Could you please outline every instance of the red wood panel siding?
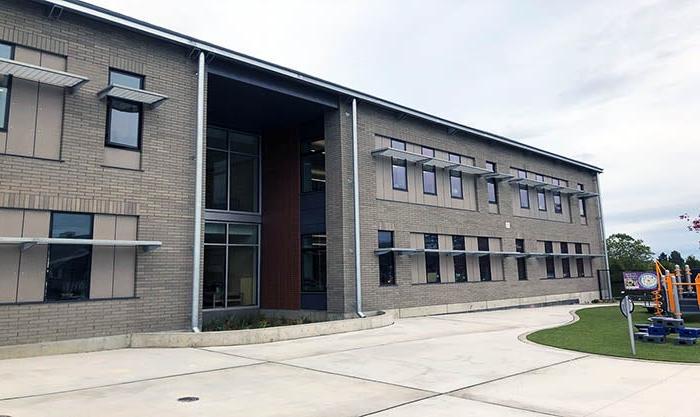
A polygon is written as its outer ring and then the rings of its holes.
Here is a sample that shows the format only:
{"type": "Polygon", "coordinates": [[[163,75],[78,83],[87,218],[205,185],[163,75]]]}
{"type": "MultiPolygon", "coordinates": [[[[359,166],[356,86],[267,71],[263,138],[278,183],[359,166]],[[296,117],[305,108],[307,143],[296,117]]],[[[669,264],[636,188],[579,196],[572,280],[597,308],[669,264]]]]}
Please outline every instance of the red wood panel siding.
{"type": "Polygon", "coordinates": [[[300,309],[300,263],[300,150],[296,132],[292,130],[265,132],[262,138],[262,219],[261,242],[261,307],[279,309],[300,309]]]}

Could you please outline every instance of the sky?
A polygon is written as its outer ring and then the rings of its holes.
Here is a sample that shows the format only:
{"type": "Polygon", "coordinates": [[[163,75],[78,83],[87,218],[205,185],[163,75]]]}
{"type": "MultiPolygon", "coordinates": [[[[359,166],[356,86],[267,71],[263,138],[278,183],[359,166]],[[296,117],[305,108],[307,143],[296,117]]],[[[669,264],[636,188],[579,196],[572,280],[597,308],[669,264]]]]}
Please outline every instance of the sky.
{"type": "Polygon", "coordinates": [[[675,249],[700,258],[700,234],[688,232],[679,214],[700,215],[700,156],[698,152],[700,125],[700,2],[688,0],[589,1],[567,0],[558,1],[514,0],[466,1],[431,0],[260,0],[254,1],[186,0],[90,0],[94,4],[373,95],[467,125],[498,134],[604,168],[601,184],[606,233],[627,233],[648,243],[657,254],[675,249]]]}

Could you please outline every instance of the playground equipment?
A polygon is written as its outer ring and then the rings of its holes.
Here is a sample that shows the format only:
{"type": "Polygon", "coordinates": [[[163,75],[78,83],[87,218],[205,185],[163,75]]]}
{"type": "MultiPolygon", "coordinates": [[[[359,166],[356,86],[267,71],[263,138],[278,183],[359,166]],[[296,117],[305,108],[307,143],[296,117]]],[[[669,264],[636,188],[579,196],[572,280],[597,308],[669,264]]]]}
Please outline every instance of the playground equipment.
{"type": "Polygon", "coordinates": [[[666,336],[671,333],[675,333],[679,336],[674,340],[678,344],[683,344],[688,345],[695,344],[700,335],[700,328],[686,327],[683,319],[655,316],[650,318],[651,324],[634,324],[638,331],[634,335],[634,339],[650,342],[662,343],[666,341],[666,336]]]}
{"type": "Polygon", "coordinates": [[[664,269],[662,265],[657,261],[655,261],[655,266],[657,278],[657,289],[652,291],[652,300],[654,304],[655,316],[660,317],[665,313],[673,315],[677,319],[681,319],[684,314],[700,313],[700,273],[693,279],[689,268],[686,264],[684,274],[681,273],[680,267],[676,264],[674,273],[664,269]]]}

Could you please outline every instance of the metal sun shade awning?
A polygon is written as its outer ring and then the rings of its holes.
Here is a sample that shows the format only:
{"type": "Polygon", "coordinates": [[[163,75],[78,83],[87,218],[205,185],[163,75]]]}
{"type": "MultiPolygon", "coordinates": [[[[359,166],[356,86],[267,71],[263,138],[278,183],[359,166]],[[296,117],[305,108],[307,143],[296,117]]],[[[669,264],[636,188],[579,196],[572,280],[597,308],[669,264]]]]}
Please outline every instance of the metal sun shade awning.
{"type": "Polygon", "coordinates": [[[439,158],[431,157],[398,149],[390,148],[383,148],[372,152],[373,156],[400,159],[410,162],[438,168],[448,169],[454,171],[462,172],[468,174],[482,176],[486,178],[501,179],[513,178],[511,175],[494,172],[489,170],[471,165],[462,164],[439,158]]]}
{"type": "Polygon", "coordinates": [[[565,253],[552,253],[538,252],[536,253],[525,253],[528,257],[541,258],[551,257],[566,258],[588,258],[603,257],[606,255],[600,254],[587,254],[565,253]]]}
{"type": "Polygon", "coordinates": [[[488,255],[501,256],[509,256],[520,257],[527,254],[516,252],[488,251],[473,251],[461,250],[439,249],[408,248],[379,248],[374,251],[376,255],[381,255],[389,253],[394,253],[398,255],[411,256],[423,253],[432,253],[445,254],[449,256],[465,255],[470,256],[484,256],[488,255]]]}
{"type": "Polygon", "coordinates": [[[37,245],[49,245],[53,244],[70,245],[110,246],[113,247],[138,247],[142,248],[144,252],[149,252],[157,249],[162,246],[162,242],[158,241],[117,240],[82,239],[62,238],[43,238],[11,237],[0,237],[0,245],[20,245],[21,250],[25,250],[37,245]]]}
{"type": "Polygon", "coordinates": [[[17,78],[60,87],[68,88],[70,92],[73,92],[90,79],[79,75],[17,61],[4,58],[0,58],[0,75],[10,75],[17,78]]]}
{"type": "Polygon", "coordinates": [[[598,196],[597,193],[585,191],[553,184],[528,178],[511,178],[509,182],[521,185],[532,187],[536,189],[540,189],[549,191],[558,192],[562,194],[567,194],[575,197],[584,199],[598,196]]]}
{"type": "Polygon", "coordinates": [[[109,85],[98,93],[98,99],[104,99],[108,97],[121,99],[144,104],[148,106],[152,109],[158,106],[168,99],[168,97],[161,94],[139,89],[118,85],[109,85]]]}

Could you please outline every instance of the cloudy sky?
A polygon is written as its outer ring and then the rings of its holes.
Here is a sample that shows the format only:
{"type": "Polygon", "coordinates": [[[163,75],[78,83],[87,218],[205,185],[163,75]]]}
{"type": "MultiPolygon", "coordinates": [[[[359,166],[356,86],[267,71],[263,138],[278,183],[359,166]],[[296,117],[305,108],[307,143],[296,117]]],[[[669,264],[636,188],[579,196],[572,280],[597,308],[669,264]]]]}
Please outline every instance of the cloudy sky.
{"type": "Polygon", "coordinates": [[[90,0],[95,4],[399,103],[603,167],[602,184],[607,233],[624,232],[645,240],[656,253],[675,249],[698,256],[700,235],[688,232],[678,214],[700,214],[700,140],[700,3],[691,0],[587,1],[481,1],[355,0],[351,1],[297,0],[222,1],[216,0],[90,0]]]}

